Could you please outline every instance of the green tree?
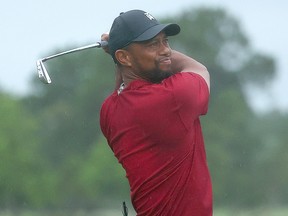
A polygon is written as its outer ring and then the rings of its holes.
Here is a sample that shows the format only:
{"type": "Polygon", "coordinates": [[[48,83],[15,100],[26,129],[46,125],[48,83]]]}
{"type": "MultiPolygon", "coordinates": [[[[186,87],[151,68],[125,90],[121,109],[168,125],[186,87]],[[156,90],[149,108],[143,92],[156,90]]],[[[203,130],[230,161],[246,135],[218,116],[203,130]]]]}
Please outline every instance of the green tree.
{"type": "Polygon", "coordinates": [[[129,189],[127,180],[125,176],[125,172],[119,164],[114,156],[111,152],[111,150],[107,144],[105,139],[101,136],[97,142],[91,147],[91,149],[82,164],[78,174],[79,182],[86,187],[83,188],[83,196],[93,201],[92,206],[98,205],[99,206],[107,206],[111,208],[118,206],[124,200],[130,200],[129,193],[129,189]],[[115,200],[115,203],[112,202],[115,200]]]}
{"type": "Polygon", "coordinates": [[[109,86],[113,81],[113,69],[111,63],[107,57],[101,51],[89,50],[82,53],[78,53],[56,59],[47,63],[47,67],[51,75],[52,81],[52,85],[44,85],[35,79],[34,84],[39,90],[35,91],[40,93],[26,98],[24,103],[40,117],[41,127],[39,134],[41,135],[43,152],[49,159],[53,158],[53,162],[57,166],[65,159],[67,155],[79,152],[85,153],[98,137],[100,133],[99,122],[98,122],[101,103],[111,90],[109,92],[109,86]]]}
{"type": "Polygon", "coordinates": [[[287,129],[288,127],[288,118],[287,113],[280,113],[276,111],[272,111],[274,112],[268,113],[264,116],[262,115],[258,117],[258,121],[253,124],[252,130],[255,134],[259,134],[259,138],[262,144],[262,147],[255,156],[256,160],[257,171],[258,179],[258,190],[265,191],[265,193],[263,196],[263,200],[267,203],[271,205],[287,205],[288,201],[288,189],[286,183],[288,180],[288,176],[287,169],[286,165],[288,161],[288,145],[287,147],[288,139],[287,129]]]}
{"type": "Polygon", "coordinates": [[[53,184],[53,173],[48,170],[44,170],[45,163],[41,158],[39,154],[38,143],[38,138],[35,133],[38,126],[37,122],[33,116],[27,112],[21,104],[19,99],[3,93],[0,93],[0,113],[1,117],[0,126],[0,156],[1,160],[0,167],[0,207],[20,207],[35,206],[40,207],[47,203],[47,195],[51,195],[50,189],[53,184]],[[44,183],[46,187],[42,187],[44,183]],[[42,195],[46,193],[46,197],[42,195]]]}
{"type": "MultiPolygon", "coordinates": [[[[82,52],[69,55],[50,61],[46,65],[52,80],[52,85],[44,85],[37,79],[33,80],[37,94],[31,95],[25,98],[23,102],[26,106],[39,120],[41,127],[37,132],[40,138],[40,144],[41,156],[50,162],[50,166],[58,173],[57,178],[57,185],[54,190],[57,191],[59,199],[53,203],[54,207],[61,207],[75,208],[92,205],[97,206],[96,203],[101,203],[105,197],[101,196],[103,189],[103,185],[98,185],[98,178],[103,179],[97,169],[106,169],[110,159],[104,155],[99,161],[107,159],[106,163],[98,163],[95,168],[94,159],[89,157],[96,156],[92,152],[97,149],[101,152],[101,148],[94,148],[95,144],[102,137],[99,125],[99,116],[101,105],[106,96],[111,92],[114,84],[114,68],[112,60],[102,50],[88,50],[82,52]],[[84,179],[89,175],[95,177],[94,187],[90,187],[92,183],[84,179]],[[98,188],[97,190],[93,190],[93,188],[98,188]]],[[[111,166],[115,169],[115,163],[120,171],[122,169],[115,160],[111,166]]],[[[112,178],[114,185],[118,184],[116,178],[112,178]]],[[[118,193],[124,187],[118,187],[118,193]]],[[[110,183],[109,176],[104,176],[110,183]]],[[[111,156],[113,156],[112,152],[110,151],[111,156]]]]}

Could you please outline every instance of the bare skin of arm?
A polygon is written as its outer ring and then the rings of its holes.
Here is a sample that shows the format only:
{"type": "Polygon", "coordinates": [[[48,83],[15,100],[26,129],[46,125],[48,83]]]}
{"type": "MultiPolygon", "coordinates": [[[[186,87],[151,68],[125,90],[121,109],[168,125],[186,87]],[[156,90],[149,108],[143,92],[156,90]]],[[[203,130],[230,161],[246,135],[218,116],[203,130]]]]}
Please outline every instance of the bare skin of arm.
{"type": "MultiPolygon", "coordinates": [[[[115,66],[115,90],[119,89],[120,86],[123,82],[122,73],[121,75],[121,70],[120,66],[116,65],[115,66]]],[[[102,33],[101,40],[104,41],[109,41],[109,35],[108,33],[104,33],[103,35],[102,33]]],[[[103,49],[108,55],[109,53],[109,47],[105,46],[107,47],[103,47],[103,49]]]]}
{"type": "Polygon", "coordinates": [[[172,70],[174,73],[181,72],[193,72],[203,77],[207,84],[210,92],[210,78],[209,73],[206,67],[197,61],[192,58],[181,53],[177,51],[173,50],[171,52],[172,70]]]}
{"type": "Polygon", "coordinates": [[[115,68],[115,90],[118,90],[120,86],[123,82],[123,80],[120,66],[116,65],[115,66],[116,70],[115,68]]]}

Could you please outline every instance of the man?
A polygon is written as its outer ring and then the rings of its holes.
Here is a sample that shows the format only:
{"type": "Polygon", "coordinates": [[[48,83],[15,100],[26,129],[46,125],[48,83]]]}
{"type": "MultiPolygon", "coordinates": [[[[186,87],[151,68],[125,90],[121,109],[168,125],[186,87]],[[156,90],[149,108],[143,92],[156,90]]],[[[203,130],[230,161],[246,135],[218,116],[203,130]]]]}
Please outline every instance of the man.
{"type": "Polygon", "coordinates": [[[109,48],[105,50],[110,53],[116,64],[116,91],[106,99],[102,106],[100,118],[101,129],[115,155],[125,170],[131,190],[131,199],[138,216],[212,216],[212,187],[206,160],[206,156],[199,118],[207,112],[209,95],[209,75],[207,69],[201,64],[187,56],[170,48],[167,37],[180,33],[180,27],[176,24],[161,24],[149,13],[139,10],[133,10],[121,14],[114,20],[109,35],[103,34],[102,40],[108,40],[109,48]]]}

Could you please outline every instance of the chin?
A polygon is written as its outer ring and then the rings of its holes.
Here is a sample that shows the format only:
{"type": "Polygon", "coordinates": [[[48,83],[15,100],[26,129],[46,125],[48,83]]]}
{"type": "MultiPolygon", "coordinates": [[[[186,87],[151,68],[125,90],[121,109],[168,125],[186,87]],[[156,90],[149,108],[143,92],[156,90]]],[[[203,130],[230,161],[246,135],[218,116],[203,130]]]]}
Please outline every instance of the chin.
{"type": "Polygon", "coordinates": [[[173,73],[171,72],[165,71],[167,72],[160,71],[162,72],[155,73],[155,75],[149,79],[152,83],[160,83],[165,79],[173,75],[173,73]]]}

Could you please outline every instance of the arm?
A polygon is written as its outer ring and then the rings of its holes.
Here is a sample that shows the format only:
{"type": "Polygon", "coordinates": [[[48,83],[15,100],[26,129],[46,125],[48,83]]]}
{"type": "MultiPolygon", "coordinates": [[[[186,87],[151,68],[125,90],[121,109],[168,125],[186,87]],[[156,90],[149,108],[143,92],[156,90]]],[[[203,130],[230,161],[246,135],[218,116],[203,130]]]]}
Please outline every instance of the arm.
{"type": "Polygon", "coordinates": [[[115,70],[115,90],[118,90],[120,86],[123,82],[123,80],[120,66],[119,65],[115,65],[116,69],[115,70]]]}
{"type": "Polygon", "coordinates": [[[174,73],[183,72],[192,72],[198,74],[202,77],[203,77],[206,82],[210,92],[210,78],[209,73],[206,67],[192,58],[181,53],[177,51],[173,50],[172,51],[171,56],[172,66],[172,70],[174,73]]]}
{"type": "MultiPolygon", "coordinates": [[[[117,65],[115,65],[115,90],[118,90],[120,86],[123,82],[122,76],[121,73],[121,68],[117,65]]],[[[109,34],[107,33],[105,33],[101,35],[101,40],[104,41],[109,41],[109,34]]],[[[103,47],[103,49],[106,53],[110,55],[109,51],[109,47],[108,46],[104,46],[106,47],[103,47]]]]}

